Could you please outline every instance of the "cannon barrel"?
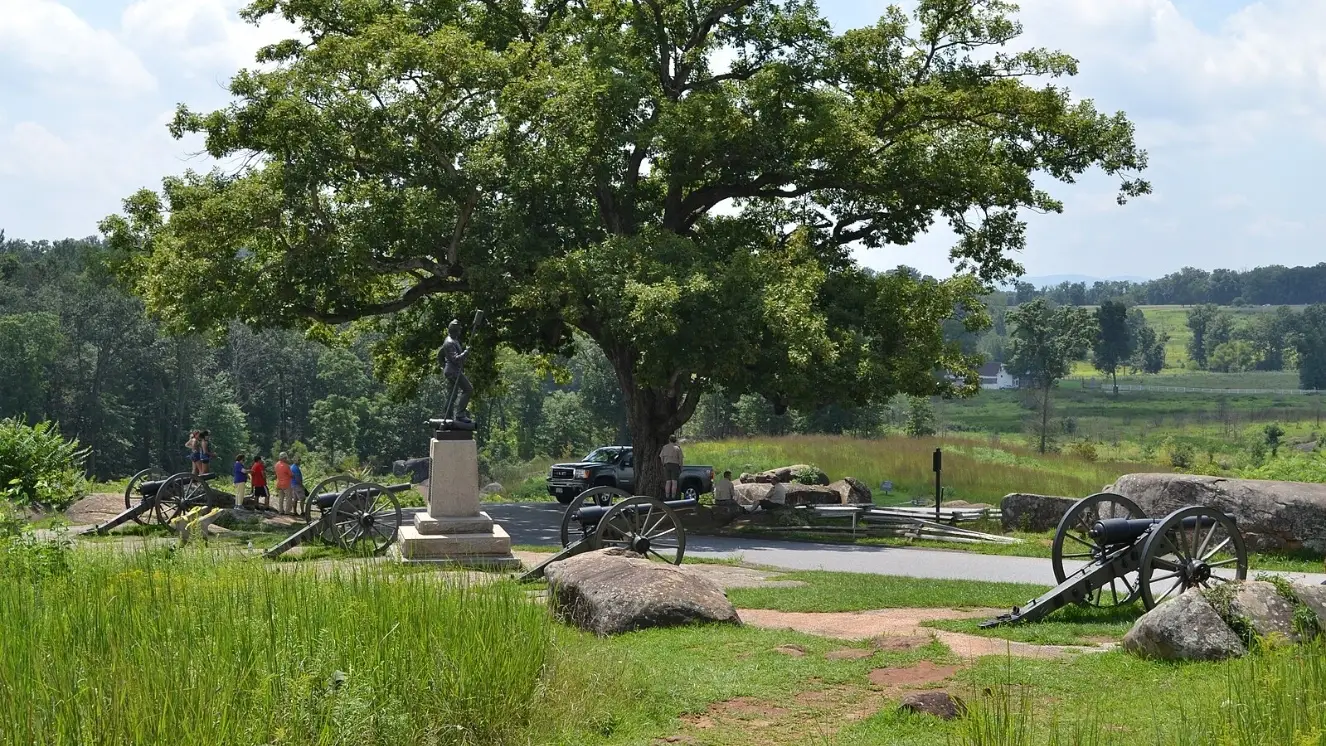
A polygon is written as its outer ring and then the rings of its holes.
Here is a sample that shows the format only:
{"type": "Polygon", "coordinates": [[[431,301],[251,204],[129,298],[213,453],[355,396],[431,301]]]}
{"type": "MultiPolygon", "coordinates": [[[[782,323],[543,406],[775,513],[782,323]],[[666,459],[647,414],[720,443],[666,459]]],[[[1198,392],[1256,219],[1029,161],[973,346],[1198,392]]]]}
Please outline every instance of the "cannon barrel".
{"type": "MultiPolygon", "coordinates": [[[[1160,523],[1163,519],[1127,519],[1120,518],[1099,520],[1094,523],[1088,532],[1089,536],[1101,544],[1107,546],[1136,543],[1148,530],[1160,523]]],[[[1200,525],[1201,528],[1209,528],[1215,524],[1215,519],[1208,516],[1198,517],[1183,518],[1180,523],[1183,529],[1190,530],[1200,525]]]]}
{"type": "MultiPolygon", "coordinates": [[[[611,508],[611,506],[590,505],[580,507],[575,516],[582,526],[589,526],[596,525],[611,508]]],[[[696,507],[699,503],[698,498],[663,502],[665,506],[675,511],[686,510],[696,507]]]]}
{"type": "MultiPolygon", "coordinates": [[[[318,506],[325,511],[330,511],[337,498],[343,493],[339,492],[329,492],[327,493],[322,493],[312,497],[318,506]]],[[[413,484],[408,483],[385,486],[386,491],[393,493],[399,493],[407,491],[412,488],[413,484]]]]}

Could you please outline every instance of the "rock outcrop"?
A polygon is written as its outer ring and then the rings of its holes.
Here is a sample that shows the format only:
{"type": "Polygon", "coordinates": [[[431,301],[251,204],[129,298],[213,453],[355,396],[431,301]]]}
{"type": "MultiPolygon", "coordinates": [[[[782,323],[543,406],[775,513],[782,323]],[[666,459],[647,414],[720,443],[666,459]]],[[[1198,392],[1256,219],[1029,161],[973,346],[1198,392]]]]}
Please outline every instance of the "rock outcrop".
{"type": "Polygon", "coordinates": [[[1238,584],[1229,596],[1227,609],[1221,610],[1225,619],[1239,619],[1240,623],[1248,625],[1255,634],[1264,638],[1275,636],[1283,640],[1298,642],[1299,636],[1293,627],[1294,604],[1282,596],[1274,585],[1268,582],[1249,581],[1238,584]]]}
{"type": "Polygon", "coordinates": [[[1123,649],[1141,657],[1171,661],[1213,661],[1242,656],[1247,652],[1245,645],[1201,593],[1189,591],[1161,604],[1138,619],[1123,639],[1123,649]]]}
{"type": "Polygon", "coordinates": [[[809,483],[826,486],[830,484],[829,480],[826,474],[813,466],[800,464],[777,468],[753,474],[745,473],[740,476],[739,483],[763,483],[770,484],[794,482],[801,478],[809,477],[809,483]]]}
{"type": "Polygon", "coordinates": [[[966,707],[962,700],[944,691],[925,691],[906,695],[901,703],[898,710],[909,712],[928,714],[944,720],[952,720],[965,714],[966,707]]]}
{"type": "Polygon", "coordinates": [[[710,580],[681,567],[643,559],[616,549],[605,549],[573,557],[550,565],[546,571],[553,609],[562,620],[602,636],[618,634],[646,628],[676,626],[697,623],[741,623],[737,613],[720,587],[710,580]]]}
{"type": "Polygon", "coordinates": [[[847,477],[829,485],[830,488],[838,492],[841,498],[841,502],[845,504],[873,504],[873,494],[870,488],[864,483],[852,477],[847,477]]]}
{"type": "Polygon", "coordinates": [[[1131,474],[1121,477],[1107,490],[1131,498],[1149,516],[1162,517],[1177,509],[1193,505],[1203,505],[1221,510],[1235,519],[1249,548],[1256,550],[1276,549],[1295,550],[1303,547],[1320,552],[1326,552],[1326,484],[1315,484],[1273,481],[1228,479],[1216,477],[1175,474],[1131,474]]]}
{"type": "Polygon", "coordinates": [[[1004,531],[1022,531],[1037,532],[1055,529],[1064,515],[1077,500],[1072,498],[1019,493],[1013,493],[1004,497],[999,505],[1002,512],[1001,523],[1004,531]]]}

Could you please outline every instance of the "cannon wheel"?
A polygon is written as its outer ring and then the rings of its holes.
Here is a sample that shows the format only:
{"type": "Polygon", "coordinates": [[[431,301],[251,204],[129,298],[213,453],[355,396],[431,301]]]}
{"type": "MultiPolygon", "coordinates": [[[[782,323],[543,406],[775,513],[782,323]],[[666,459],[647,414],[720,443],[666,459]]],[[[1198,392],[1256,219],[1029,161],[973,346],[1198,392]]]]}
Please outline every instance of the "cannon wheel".
{"type": "Polygon", "coordinates": [[[685,548],[685,530],[678,516],[661,501],[651,497],[635,496],[613,505],[600,521],[595,534],[595,548],[620,547],[647,556],[652,555],[670,564],[681,565],[685,548]]]}
{"type": "MultiPolygon", "coordinates": [[[[124,498],[125,510],[130,509],[141,503],[143,498],[137,491],[139,486],[144,482],[162,480],[166,478],[161,472],[153,468],[140,471],[131,477],[125,489],[124,498]]],[[[135,516],[133,520],[141,525],[148,525],[149,521],[148,516],[152,511],[148,513],[135,516]]]]}
{"type": "Polygon", "coordinates": [[[1146,610],[1151,609],[1175,595],[1195,587],[1208,588],[1227,582],[1247,579],[1248,557],[1244,542],[1235,522],[1220,510],[1202,506],[1180,508],[1168,516],[1150,532],[1143,546],[1140,574],[1140,591],[1146,610]],[[1184,519],[1196,518],[1193,526],[1185,527],[1184,519]],[[1210,527],[1201,525],[1208,520],[1212,521],[1210,527]]]}
{"type": "Polygon", "coordinates": [[[318,521],[324,517],[322,508],[316,505],[316,497],[321,494],[332,492],[341,493],[358,483],[356,479],[349,475],[342,474],[329,477],[317,483],[312,490],[306,493],[302,508],[302,516],[306,524],[318,521]]]}
{"type": "Polygon", "coordinates": [[[156,506],[152,512],[157,523],[169,528],[172,520],[192,507],[207,503],[207,485],[191,473],[180,473],[169,477],[157,491],[156,506]]]}
{"type": "Polygon", "coordinates": [[[331,508],[331,520],[327,530],[333,534],[330,538],[347,551],[369,555],[378,555],[385,551],[396,541],[402,518],[402,511],[396,495],[377,483],[360,483],[352,486],[341,493],[331,508]]]}
{"type": "Polygon", "coordinates": [[[577,511],[585,504],[597,505],[607,507],[631,497],[629,493],[615,487],[603,486],[589,489],[579,494],[568,506],[563,514],[560,529],[560,540],[563,547],[567,547],[576,540],[571,537],[572,526],[577,511]]]}
{"type": "MultiPolygon", "coordinates": [[[[1058,525],[1052,545],[1052,564],[1057,583],[1063,583],[1069,575],[1064,566],[1064,560],[1077,560],[1089,562],[1103,555],[1104,548],[1087,534],[1092,524],[1098,520],[1112,518],[1142,519],[1147,517],[1138,505],[1124,496],[1110,493],[1099,493],[1077,501],[1066,513],[1058,525]]],[[[1084,606],[1106,608],[1126,605],[1136,600],[1140,591],[1140,583],[1137,570],[1111,580],[1110,584],[1094,591],[1079,603],[1084,606]]]]}

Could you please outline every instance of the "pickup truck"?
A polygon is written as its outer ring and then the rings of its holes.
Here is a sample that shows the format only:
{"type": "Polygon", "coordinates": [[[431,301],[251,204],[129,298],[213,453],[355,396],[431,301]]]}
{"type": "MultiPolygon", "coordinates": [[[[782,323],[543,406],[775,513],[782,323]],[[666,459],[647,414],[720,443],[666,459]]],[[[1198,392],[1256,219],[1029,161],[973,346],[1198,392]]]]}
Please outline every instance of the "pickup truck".
{"type": "MultiPolygon", "coordinates": [[[[548,491],[562,504],[568,504],[582,492],[593,487],[610,486],[635,494],[635,478],[632,446],[613,446],[596,449],[579,462],[554,464],[551,468],[547,480],[548,491]]],[[[692,499],[713,491],[714,467],[684,465],[678,485],[680,499],[692,499]]]]}

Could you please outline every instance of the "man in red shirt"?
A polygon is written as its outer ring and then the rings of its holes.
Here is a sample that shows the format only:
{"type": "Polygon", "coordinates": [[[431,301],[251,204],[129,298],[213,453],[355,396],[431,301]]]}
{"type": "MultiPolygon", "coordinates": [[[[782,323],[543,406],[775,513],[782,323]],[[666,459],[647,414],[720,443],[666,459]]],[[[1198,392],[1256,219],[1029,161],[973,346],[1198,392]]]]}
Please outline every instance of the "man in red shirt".
{"type": "Polygon", "coordinates": [[[276,483],[278,494],[279,511],[284,514],[289,514],[293,513],[292,502],[292,473],[286,452],[281,452],[275,465],[276,483]]]}
{"type": "Polygon", "coordinates": [[[261,500],[262,507],[270,510],[270,500],[265,473],[265,466],[261,457],[256,455],[249,471],[250,475],[253,496],[255,503],[261,500]]]}

